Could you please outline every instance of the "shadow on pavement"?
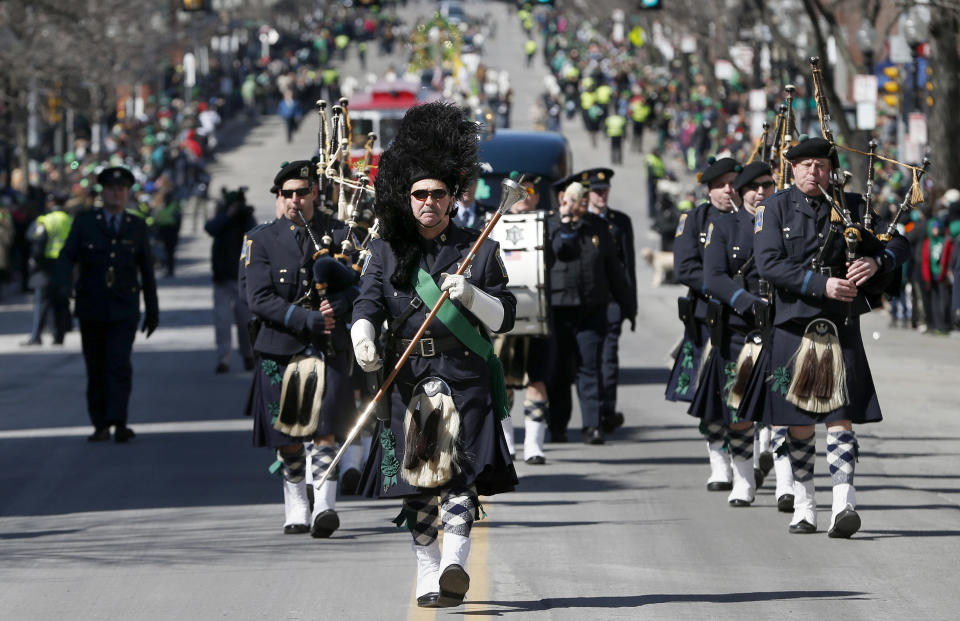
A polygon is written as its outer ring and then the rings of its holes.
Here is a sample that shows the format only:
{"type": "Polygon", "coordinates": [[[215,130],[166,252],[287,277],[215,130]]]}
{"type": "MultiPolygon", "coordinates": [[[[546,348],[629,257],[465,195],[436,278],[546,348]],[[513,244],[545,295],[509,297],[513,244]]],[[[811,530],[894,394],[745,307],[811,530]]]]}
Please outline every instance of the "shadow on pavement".
{"type": "Polygon", "coordinates": [[[833,599],[849,600],[854,599],[867,599],[869,594],[857,591],[772,591],[766,592],[724,593],[710,594],[651,594],[645,595],[550,598],[526,601],[490,601],[468,602],[472,605],[484,605],[504,607],[499,609],[462,611],[463,615],[499,615],[507,613],[540,611],[564,608],[631,608],[655,604],[682,603],[707,603],[730,604],[784,600],[833,599]]]}

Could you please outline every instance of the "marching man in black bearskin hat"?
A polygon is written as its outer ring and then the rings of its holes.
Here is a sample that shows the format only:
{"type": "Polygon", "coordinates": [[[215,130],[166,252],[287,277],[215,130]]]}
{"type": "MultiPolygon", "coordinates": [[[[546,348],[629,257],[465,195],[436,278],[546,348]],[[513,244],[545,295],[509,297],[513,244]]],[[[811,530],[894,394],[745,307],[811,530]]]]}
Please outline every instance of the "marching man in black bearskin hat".
{"type": "Polygon", "coordinates": [[[478,128],[458,108],[440,102],[413,107],[403,118],[397,136],[380,159],[375,189],[382,238],[371,243],[354,309],[351,335],[358,364],[369,373],[384,364],[391,368],[445,289],[450,296],[401,370],[390,392],[389,413],[380,424],[377,446],[366,465],[361,486],[368,497],[403,498],[403,508],[397,522],[411,530],[418,568],[416,593],[420,607],[459,606],[470,584],[466,568],[471,527],[481,512],[478,496],[512,491],[518,480],[500,426],[500,417],[507,415],[504,389],[491,389],[490,361],[476,352],[490,347],[487,332],[507,332],[513,325],[517,300],[506,288],[508,278],[495,241],[485,241],[461,277],[453,274],[468,255],[478,233],[452,223],[454,202],[477,173],[478,128]],[[385,321],[384,351],[380,352],[377,335],[385,321]],[[442,551],[438,543],[438,531],[443,530],[442,551]]]}
{"type": "Polygon", "coordinates": [[[775,313],[768,381],[768,416],[770,424],[790,426],[786,444],[794,476],[794,513],[788,530],[792,533],[812,533],[817,531],[814,491],[815,425],[822,422],[827,427],[826,454],[833,485],[833,498],[829,537],[848,538],[860,528],[861,520],[855,509],[854,470],[859,450],[851,424],[877,422],[882,418],[860,332],[859,316],[880,304],[879,296],[897,276],[910,253],[908,241],[897,233],[883,246],[862,226],[865,204],[859,194],[845,193],[846,214],[834,201],[831,183],[835,147],[823,138],[803,139],[784,154],[791,165],[796,184],[759,204],[755,218],[755,254],[759,276],[771,282],[775,290],[775,313]]]}

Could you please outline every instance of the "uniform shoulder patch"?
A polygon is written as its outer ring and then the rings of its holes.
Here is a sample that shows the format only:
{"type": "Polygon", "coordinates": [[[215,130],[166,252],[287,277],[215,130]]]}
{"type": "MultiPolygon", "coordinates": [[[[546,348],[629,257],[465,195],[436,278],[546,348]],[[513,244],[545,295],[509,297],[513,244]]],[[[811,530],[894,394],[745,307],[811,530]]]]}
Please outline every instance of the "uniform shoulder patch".
{"type": "Polygon", "coordinates": [[[757,208],[756,213],[754,217],[754,233],[756,234],[763,230],[763,223],[765,206],[761,204],[757,208]]]}
{"type": "Polygon", "coordinates": [[[675,237],[679,237],[683,235],[685,229],[685,225],[688,215],[689,214],[681,214],[675,233],[675,237]]]}
{"type": "Polygon", "coordinates": [[[252,248],[253,240],[246,235],[244,235],[240,258],[240,260],[243,264],[245,268],[250,265],[252,258],[252,248]]]}
{"type": "Polygon", "coordinates": [[[704,248],[709,247],[712,240],[712,235],[714,231],[714,224],[716,223],[711,222],[708,227],[706,237],[704,244],[704,248]]]}

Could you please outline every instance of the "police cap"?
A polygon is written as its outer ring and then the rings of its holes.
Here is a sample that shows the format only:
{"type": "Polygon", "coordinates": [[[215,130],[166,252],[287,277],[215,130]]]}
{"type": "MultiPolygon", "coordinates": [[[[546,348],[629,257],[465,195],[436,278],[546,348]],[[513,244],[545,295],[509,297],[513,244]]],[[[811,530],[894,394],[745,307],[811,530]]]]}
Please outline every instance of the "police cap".
{"type": "Polygon", "coordinates": [[[311,185],[317,183],[317,174],[315,164],[308,160],[297,160],[282,164],[280,171],[274,176],[273,184],[278,190],[281,189],[285,181],[293,179],[300,179],[309,181],[311,185]]]}
{"type": "Polygon", "coordinates": [[[712,157],[708,159],[708,166],[698,176],[698,182],[707,185],[716,179],[730,172],[739,173],[744,169],[741,164],[733,158],[727,157],[716,159],[712,157]]]}
{"type": "Polygon", "coordinates": [[[577,174],[572,174],[551,183],[553,190],[559,193],[564,191],[568,185],[574,182],[580,182],[580,173],[575,173],[577,174]]]}
{"type": "Polygon", "coordinates": [[[119,185],[129,187],[133,186],[135,182],[134,176],[127,168],[121,167],[109,167],[102,170],[97,176],[97,183],[103,187],[119,185]]]}
{"type": "Polygon", "coordinates": [[[746,165],[735,179],[733,185],[735,191],[740,192],[742,188],[753,181],[753,180],[766,175],[772,175],[772,170],[769,164],[757,161],[746,165]]]}
{"type": "Polygon", "coordinates": [[[811,157],[818,158],[827,158],[831,157],[832,144],[821,137],[808,138],[804,136],[800,136],[800,140],[797,144],[786,151],[785,156],[790,162],[798,159],[811,157]]]}
{"type": "Polygon", "coordinates": [[[512,180],[521,183],[530,183],[535,186],[539,185],[543,176],[530,173],[525,173],[518,171],[513,171],[507,176],[512,180]]]}
{"type": "Polygon", "coordinates": [[[590,190],[598,190],[605,189],[610,187],[610,180],[614,174],[614,170],[607,168],[592,168],[579,173],[577,180],[584,185],[589,187],[590,190]]]}

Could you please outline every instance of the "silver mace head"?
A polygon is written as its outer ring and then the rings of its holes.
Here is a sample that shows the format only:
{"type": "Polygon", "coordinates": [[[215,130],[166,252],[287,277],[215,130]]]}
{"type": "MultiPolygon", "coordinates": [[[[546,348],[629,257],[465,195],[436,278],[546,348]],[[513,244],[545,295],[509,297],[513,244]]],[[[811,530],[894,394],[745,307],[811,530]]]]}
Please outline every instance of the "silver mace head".
{"type": "Polygon", "coordinates": [[[524,199],[528,194],[527,189],[518,183],[508,178],[503,178],[501,185],[502,192],[498,211],[501,215],[506,213],[512,205],[524,199]]]}

